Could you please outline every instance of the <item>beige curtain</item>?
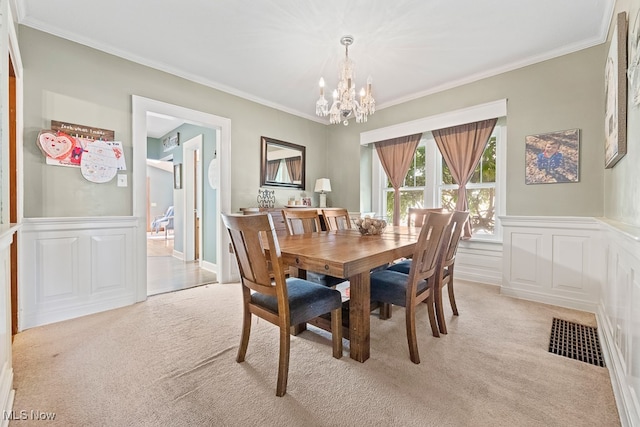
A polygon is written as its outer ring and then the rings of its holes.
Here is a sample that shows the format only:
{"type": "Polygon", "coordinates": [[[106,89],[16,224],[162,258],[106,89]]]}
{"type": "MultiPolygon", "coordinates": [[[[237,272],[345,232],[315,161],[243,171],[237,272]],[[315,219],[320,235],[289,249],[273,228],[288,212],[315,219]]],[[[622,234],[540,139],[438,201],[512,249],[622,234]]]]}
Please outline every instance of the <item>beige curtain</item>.
{"type": "MultiPolygon", "coordinates": [[[[482,121],[432,131],[437,145],[449,169],[454,180],[459,186],[456,210],[468,211],[468,204],[466,192],[466,185],[472,176],[498,119],[490,119],[482,121]]],[[[469,239],[471,235],[471,227],[468,220],[464,227],[463,239],[469,239]]]]}
{"type": "Polygon", "coordinates": [[[267,162],[267,180],[269,181],[273,181],[275,180],[280,166],[281,160],[272,160],[267,162]]]}
{"type": "Polygon", "coordinates": [[[297,181],[300,182],[301,180],[301,157],[291,157],[285,159],[285,163],[292,183],[297,181]]]}
{"type": "Polygon", "coordinates": [[[399,225],[400,219],[400,188],[404,181],[422,134],[418,134],[391,139],[374,143],[376,149],[384,170],[394,189],[394,201],[393,226],[399,225]]]}

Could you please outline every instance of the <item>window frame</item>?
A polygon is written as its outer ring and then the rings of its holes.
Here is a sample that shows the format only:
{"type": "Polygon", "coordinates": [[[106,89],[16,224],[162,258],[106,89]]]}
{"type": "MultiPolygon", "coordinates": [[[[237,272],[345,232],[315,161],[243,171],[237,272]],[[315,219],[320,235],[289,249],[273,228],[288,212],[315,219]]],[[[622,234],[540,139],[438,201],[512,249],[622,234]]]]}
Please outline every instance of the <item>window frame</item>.
{"type": "MultiPolygon", "coordinates": [[[[504,215],[506,210],[505,190],[506,184],[506,150],[507,144],[506,111],[504,115],[499,117],[492,135],[496,135],[496,170],[495,193],[495,226],[493,235],[473,235],[470,241],[501,242],[503,234],[500,217],[504,215]]],[[[424,208],[433,208],[440,207],[441,193],[442,189],[458,188],[456,184],[441,184],[442,168],[442,156],[439,151],[430,129],[438,129],[432,126],[429,130],[423,130],[424,135],[419,144],[425,146],[425,171],[424,208]]],[[[386,213],[386,194],[388,190],[386,186],[387,178],[375,149],[373,149],[372,162],[372,210],[381,213],[386,213]]],[[[481,183],[466,187],[470,189],[494,187],[492,184],[481,183]]],[[[401,187],[400,190],[415,190],[421,187],[401,187]]]]}

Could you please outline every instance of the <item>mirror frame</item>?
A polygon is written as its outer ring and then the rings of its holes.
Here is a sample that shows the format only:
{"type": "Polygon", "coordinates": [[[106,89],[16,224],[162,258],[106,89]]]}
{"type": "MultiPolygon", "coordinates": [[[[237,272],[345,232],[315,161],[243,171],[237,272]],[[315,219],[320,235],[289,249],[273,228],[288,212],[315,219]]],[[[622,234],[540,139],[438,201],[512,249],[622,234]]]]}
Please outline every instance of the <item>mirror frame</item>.
{"type": "Polygon", "coordinates": [[[300,145],[274,139],[269,137],[261,136],[261,152],[260,175],[260,186],[279,187],[292,188],[305,190],[306,151],[306,147],[300,145]],[[301,170],[301,184],[279,182],[277,181],[267,181],[267,149],[269,145],[274,145],[283,147],[301,152],[302,169],[301,170]]]}

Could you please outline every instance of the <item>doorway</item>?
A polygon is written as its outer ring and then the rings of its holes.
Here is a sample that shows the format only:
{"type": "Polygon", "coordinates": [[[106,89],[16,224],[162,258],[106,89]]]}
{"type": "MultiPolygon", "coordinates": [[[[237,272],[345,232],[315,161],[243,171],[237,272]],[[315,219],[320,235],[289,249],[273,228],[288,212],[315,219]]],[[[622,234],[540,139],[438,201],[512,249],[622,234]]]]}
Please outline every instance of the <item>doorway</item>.
{"type": "MultiPolygon", "coordinates": [[[[147,156],[146,133],[146,119],[148,113],[160,114],[178,118],[187,123],[212,129],[215,133],[215,147],[216,159],[220,165],[215,181],[221,183],[215,194],[215,212],[210,213],[210,218],[204,225],[211,223],[213,228],[221,230],[223,226],[219,213],[230,211],[230,130],[230,120],[194,110],[133,95],[132,101],[133,113],[133,162],[135,166],[133,174],[133,195],[134,215],[142,221],[147,221],[147,199],[146,160],[147,156]]],[[[136,269],[137,288],[136,299],[141,301],[147,298],[147,257],[146,244],[147,226],[139,226],[136,240],[141,243],[136,251],[136,263],[140,267],[136,269]]],[[[230,282],[232,259],[228,252],[222,251],[222,247],[228,247],[228,236],[218,231],[215,243],[216,263],[211,266],[215,271],[219,282],[230,282]]],[[[174,232],[178,240],[181,228],[176,220],[174,232]]],[[[188,180],[187,165],[184,165],[183,178],[186,186],[188,180]]],[[[197,242],[201,251],[202,246],[202,237],[197,242]]],[[[193,245],[193,258],[196,252],[193,245]]],[[[194,219],[193,230],[197,223],[194,219]]],[[[191,239],[196,240],[193,233],[191,239]]],[[[195,156],[190,162],[195,162],[195,156]]],[[[202,251],[198,256],[202,258],[202,251]]],[[[186,163],[185,157],[182,164],[186,163]]]]}

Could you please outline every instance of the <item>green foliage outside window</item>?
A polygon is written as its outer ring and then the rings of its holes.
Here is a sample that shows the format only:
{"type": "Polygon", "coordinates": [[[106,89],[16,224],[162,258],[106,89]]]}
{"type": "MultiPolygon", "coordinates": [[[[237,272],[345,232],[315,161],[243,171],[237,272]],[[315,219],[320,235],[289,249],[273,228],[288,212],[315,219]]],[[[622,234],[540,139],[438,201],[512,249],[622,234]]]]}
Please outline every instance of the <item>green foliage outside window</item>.
{"type": "MultiPolygon", "coordinates": [[[[406,224],[408,207],[424,207],[424,188],[426,184],[425,171],[425,146],[420,146],[417,150],[403,185],[404,189],[400,191],[400,198],[401,224],[406,224]]],[[[495,225],[495,186],[486,188],[468,188],[467,193],[472,229],[475,234],[493,234],[495,225]]],[[[479,163],[470,180],[470,184],[493,184],[496,180],[496,136],[491,136],[479,163]]],[[[442,163],[442,184],[450,187],[441,189],[441,206],[448,211],[454,211],[457,200],[457,187],[443,158],[442,163]]],[[[386,216],[390,221],[393,217],[393,191],[387,178],[387,188],[392,189],[386,192],[386,216]]]]}

